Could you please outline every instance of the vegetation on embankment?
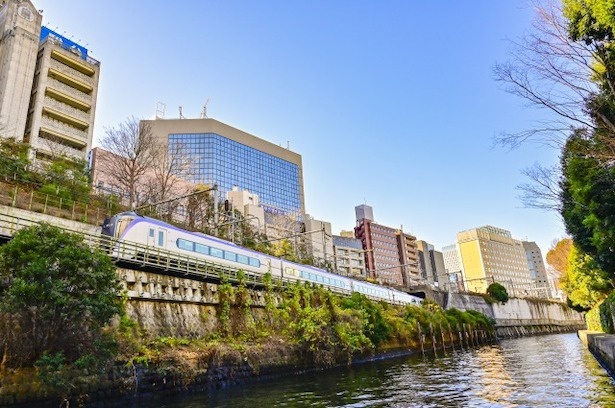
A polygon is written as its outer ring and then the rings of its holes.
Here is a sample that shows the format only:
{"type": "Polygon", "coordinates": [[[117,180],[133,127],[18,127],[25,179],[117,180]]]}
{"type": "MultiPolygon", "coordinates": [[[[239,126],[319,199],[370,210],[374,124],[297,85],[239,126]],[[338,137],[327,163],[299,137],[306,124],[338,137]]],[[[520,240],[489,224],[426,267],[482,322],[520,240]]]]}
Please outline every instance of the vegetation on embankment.
{"type": "Polygon", "coordinates": [[[10,243],[0,247],[0,311],[3,323],[0,327],[0,344],[3,354],[0,369],[0,405],[10,405],[52,398],[69,401],[101,397],[106,389],[127,393],[220,381],[231,381],[235,378],[348,364],[356,357],[364,357],[392,349],[431,349],[457,340],[460,332],[468,339],[484,338],[493,331],[492,321],[478,312],[463,312],[453,309],[444,311],[434,302],[426,300],[422,306],[397,306],[372,301],[357,292],[348,297],[338,296],[321,287],[302,283],[280,286],[267,275],[264,288],[258,289],[262,299],[257,306],[252,301],[259,295],[249,286],[245,274],[240,272],[236,286],[223,279],[218,287],[218,301],[214,325],[207,335],[196,338],[152,337],[124,312],[126,303],[118,302],[118,288],[112,266],[107,258],[85,246],[76,235],[65,233],[54,227],[44,225],[21,230],[10,243]],[[110,323],[112,314],[118,316],[110,323]]]}

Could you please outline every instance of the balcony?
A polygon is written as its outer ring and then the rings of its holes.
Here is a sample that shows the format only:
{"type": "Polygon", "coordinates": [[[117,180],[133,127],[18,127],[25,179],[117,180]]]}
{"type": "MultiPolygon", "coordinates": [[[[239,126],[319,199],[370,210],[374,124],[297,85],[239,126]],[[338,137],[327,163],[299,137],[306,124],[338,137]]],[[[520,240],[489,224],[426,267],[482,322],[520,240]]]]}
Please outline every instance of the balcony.
{"type": "Polygon", "coordinates": [[[84,130],[89,126],[90,120],[90,113],[77,109],[70,105],[45,95],[44,102],[44,109],[48,107],[63,114],[72,116],[75,120],[73,125],[84,130]]]}
{"type": "Polygon", "coordinates": [[[46,137],[53,137],[53,135],[48,135],[43,133],[39,139],[39,146],[38,150],[44,150],[40,153],[43,153],[51,157],[66,156],[75,158],[84,159],[85,151],[62,144],[49,139],[46,137]]]}
{"type": "Polygon", "coordinates": [[[57,80],[52,78],[48,78],[48,86],[53,88],[69,96],[74,98],[83,105],[87,106],[88,110],[90,107],[89,101],[91,101],[92,97],[86,93],[80,91],[57,80]]]}
{"type": "Polygon", "coordinates": [[[58,71],[70,77],[89,85],[90,89],[95,85],[95,81],[94,77],[86,75],[79,71],[67,65],[65,65],[56,60],[52,59],[51,58],[51,62],[50,66],[53,70],[58,71]]]}
{"type": "Polygon", "coordinates": [[[51,58],[56,60],[66,65],[68,65],[81,72],[87,75],[94,75],[97,70],[93,67],[98,67],[99,62],[95,60],[90,58],[85,60],[80,57],[74,55],[69,49],[65,51],[61,48],[55,48],[51,53],[51,58]]]}
{"type": "Polygon", "coordinates": [[[47,116],[43,116],[41,119],[41,128],[50,134],[65,140],[75,147],[81,148],[87,146],[88,136],[87,132],[80,130],[61,121],[53,119],[47,116]]]}

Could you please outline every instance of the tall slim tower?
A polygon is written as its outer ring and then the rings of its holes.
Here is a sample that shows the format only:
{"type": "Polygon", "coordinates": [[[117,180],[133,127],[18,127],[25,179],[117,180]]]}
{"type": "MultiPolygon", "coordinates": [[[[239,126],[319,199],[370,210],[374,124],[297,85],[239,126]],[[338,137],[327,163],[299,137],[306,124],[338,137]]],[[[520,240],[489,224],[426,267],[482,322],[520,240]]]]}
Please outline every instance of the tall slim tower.
{"type": "Polygon", "coordinates": [[[23,140],[38,51],[42,16],[29,0],[0,0],[0,137],[13,137],[19,141],[23,140]]]}

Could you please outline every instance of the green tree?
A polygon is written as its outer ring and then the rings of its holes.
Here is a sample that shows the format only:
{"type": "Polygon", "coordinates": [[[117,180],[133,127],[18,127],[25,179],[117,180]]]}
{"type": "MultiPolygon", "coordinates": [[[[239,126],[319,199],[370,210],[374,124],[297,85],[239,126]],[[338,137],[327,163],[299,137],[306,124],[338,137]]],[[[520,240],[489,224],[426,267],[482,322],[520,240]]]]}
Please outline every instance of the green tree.
{"type": "Polygon", "coordinates": [[[44,167],[42,176],[45,180],[43,186],[38,190],[42,193],[60,197],[65,200],[71,200],[84,202],[88,202],[91,188],[88,174],[86,170],[86,163],[82,160],[77,161],[61,158],[55,160],[44,167]]]}
{"type": "Polygon", "coordinates": [[[561,183],[562,189],[562,214],[568,231],[572,236],[576,245],[583,251],[592,256],[599,266],[615,277],[615,167],[606,167],[600,164],[599,159],[589,157],[584,153],[588,149],[600,149],[595,140],[590,140],[578,134],[570,138],[564,150],[562,157],[562,164],[563,178],[561,183]]]}
{"type": "Polygon", "coordinates": [[[9,178],[16,180],[20,182],[31,181],[32,175],[29,171],[30,162],[28,156],[28,145],[24,143],[18,142],[11,138],[10,138],[0,140],[0,175],[8,179],[9,178]]]}
{"type": "Polygon", "coordinates": [[[608,274],[604,272],[590,255],[583,253],[578,247],[574,246],[570,252],[568,266],[566,273],[561,279],[562,289],[566,294],[572,306],[577,306],[582,309],[590,309],[597,305],[603,300],[613,288],[610,280],[608,274]]]}
{"type": "Polygon", "coordinates": [[[102,336],[102,329],[121,309],[114,267],[106,255],[89,247],[80,236],[64,232],[58,228],[47,224],[24,228],[17,232],[12,240],[0,248],[0,311],[2,324],[0,328],[0,344],[4,352],[3,363],[9,366],[31,365],[45,355],[63,355],[67,363],[71,363],[88,354],[95,354],[101,351],[99,347],[102,336]]]}
{"type": "Polygon", "coordinates": [[[494,299],[501,303],[505,303],[509,300],[509,296],[507,291],[505,287],[499,283],[495,282],[489,285],[487,289],[487,294],[494,299]]]}

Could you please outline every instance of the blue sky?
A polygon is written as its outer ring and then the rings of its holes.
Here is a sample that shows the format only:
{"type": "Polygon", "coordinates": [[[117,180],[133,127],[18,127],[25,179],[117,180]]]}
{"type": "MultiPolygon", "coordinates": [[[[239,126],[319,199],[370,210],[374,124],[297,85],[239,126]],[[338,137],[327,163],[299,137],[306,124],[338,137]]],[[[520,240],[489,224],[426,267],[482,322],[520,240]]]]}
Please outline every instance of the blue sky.
{"type": "Polygon", "coordinates": [[[152,118],[157,102],[166,103],[166,118],[177,117],[180,105],[185,117],[197,117],[208,99],[208,116],[302,154],[307,212],[315,218],[331,222],[334,233],[355,227],[354,206],[365,203],[372,206],[377,223],[402,228],[439,248],[454,242],[457,231],[489,224],[510,230],[515,238],[536,241],[545,254],[552,241],[566,234],[557,214],[523,208],[515,187],[526,180],[520,171],[536,162],[548,165],[558,162],[558,152],[529,144],[513,151],[493,146],[494,135],[528,129],[546,113],[527,108],[521,100],[504,92],[493,77],[493,65],[506,60],[511,47],[507,40],[517,39],[532,28],[533,10],[522,2],[485,0],[465,1],[267,1],[104,1],[34,0],[35,7],[44,10],[42,23],[87,47],[101,64],[94,144],[103,135],[105,127],[114,126],[131,116],[152,118]]]}

